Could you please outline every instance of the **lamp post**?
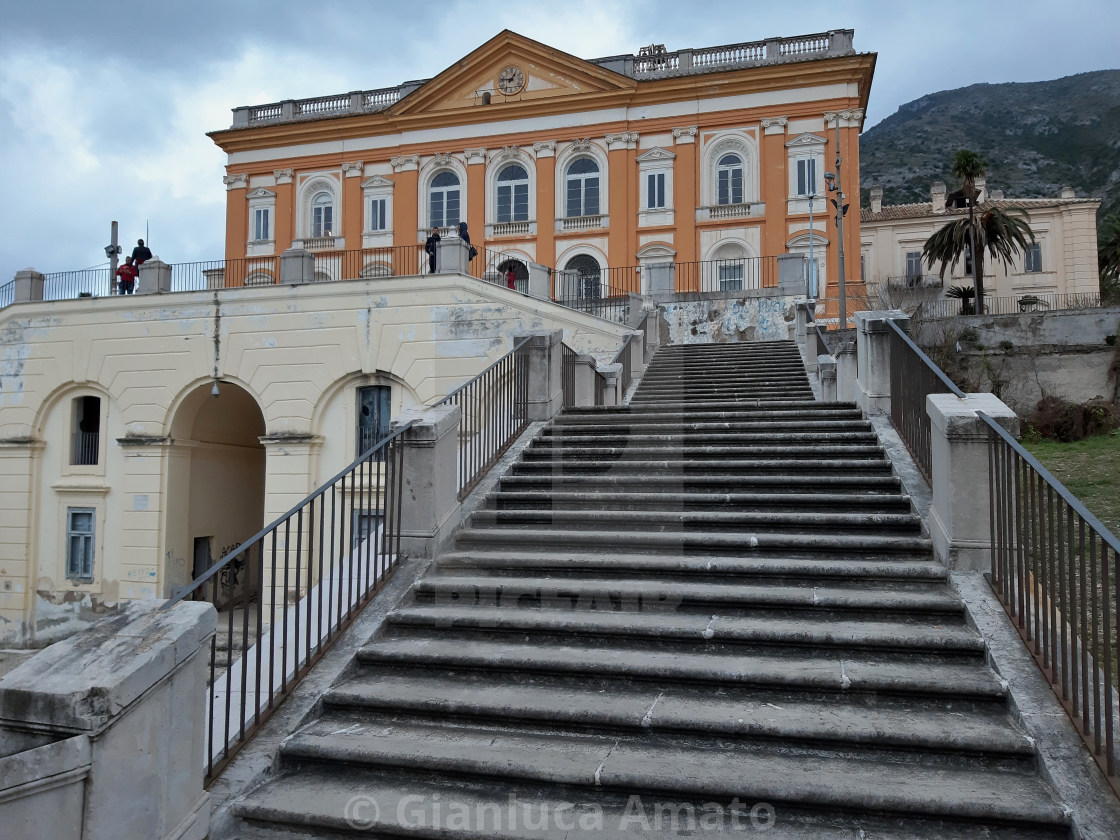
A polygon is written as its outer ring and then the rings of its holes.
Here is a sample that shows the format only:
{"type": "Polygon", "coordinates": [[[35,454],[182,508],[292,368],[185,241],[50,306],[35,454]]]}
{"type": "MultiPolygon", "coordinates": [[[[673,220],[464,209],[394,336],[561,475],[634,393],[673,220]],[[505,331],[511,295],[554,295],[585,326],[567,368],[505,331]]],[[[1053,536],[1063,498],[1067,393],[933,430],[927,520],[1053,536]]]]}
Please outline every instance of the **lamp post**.
{"type": "Polygon", "coordinates": [[[817,289],[814,253],[814,222],[813,217],[815,197],[815,187],[808,197],[809,203],[809,253],[808,276],[808,297],[815,302],[817,295],[817,289]]]}
{"type": "Polygon", "coordinates": [[[831,199],[832,204],[836,210],[836,224],[838,231],[839,308],[840,328],[845,330],[847,326],[846,311],[846,282],[843,220],[848,208],[844,201],[844,193],[842,189],[841,174],[842,158],[840,152],[840,118],[836,116],[836,148],[835,173],[829,172],[824,175],[828,191],[837,193],[837,198],[831,199]]]}

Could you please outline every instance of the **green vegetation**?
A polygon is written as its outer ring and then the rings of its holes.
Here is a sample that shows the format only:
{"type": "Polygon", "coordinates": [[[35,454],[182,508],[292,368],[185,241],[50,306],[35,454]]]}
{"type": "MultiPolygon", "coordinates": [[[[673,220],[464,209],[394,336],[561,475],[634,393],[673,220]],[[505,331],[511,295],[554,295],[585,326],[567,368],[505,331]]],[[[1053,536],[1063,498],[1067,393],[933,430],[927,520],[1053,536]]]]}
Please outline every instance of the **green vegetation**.
{"type": "Polygon", "coordinates": [[[1045,440],[1031,442],[1024,440],[1024,446],[1115,535],[1120,536],[1120,432],[1114,432],[1067,443],[1045,440]]]}
{"type": "Polygon", "coordinates": [[[1115,213],[1105,218],[1099,227],[1098,246],[1098,260],[1102,301],[1105,305],[1120,304],[1120,213],[1115,213]]]}

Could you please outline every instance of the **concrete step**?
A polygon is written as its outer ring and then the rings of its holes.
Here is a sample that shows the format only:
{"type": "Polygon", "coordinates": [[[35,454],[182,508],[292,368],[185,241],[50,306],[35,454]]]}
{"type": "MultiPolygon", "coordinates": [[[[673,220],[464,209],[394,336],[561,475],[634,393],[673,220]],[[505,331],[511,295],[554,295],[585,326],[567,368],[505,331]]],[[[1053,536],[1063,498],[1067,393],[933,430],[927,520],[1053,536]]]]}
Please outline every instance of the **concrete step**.
{"type": "Polygon", "coordinates": [[[531,643],[508,638],[472,639],[469,645],[447,632],[440,638],[410,634],[387,636],[364,646],[357,655],[359,662],[380,668],[405,667],[422,671],[441,669],[499,674],[542,674],[560,677],[610,678],[654,685],[703,685],[798,692],[844,692],[845,697],[876,695],[953,698],[954,702],[999,700],[1006,697],[1005,686],[992,674],[982,656],[971,652],[940,657],[931,652],[921,657],[885,656],[883,651],[842,651],[792,647],[754,652],[737,645],[721,651],[692,651],[687,655],[672,647],[573,644],[553,639],[538,638],[531,643]]]}
{"type": "Polygon", "coordinates": [[[507,781],[622,791],[667,792],[717,799],[745,796],[779,805],[788,802],[842,810],[975,820],[1010,821],[1025,820],[1054,825],[1067,825],[1067,816],[1048,796],[1048,788],[1035,776],[1017,772],[997,772],[990,768],[950,770],[899,764],[906,771],[885,775],[880,762],[861,762],[849,756],[754,753],[744,750],[678,746],[672,750],[643,738],[614,738],[602,735],[535,735],[471,726],[453,727],[401,723],[389,726],[327,716],[286,742],[282,750],[285,762],[322,763],[427,772],[443,776],[484,778],[499,788],[507,781]]]}
{"type": "Polygon", "coordinates": [[[929,552],[932,547],[928,540],[915,535],[839,534],[812,535],[769,531],[737,534],[711,531],[644,532],[640,531],[628,532],[523,527],[514,529],[464,527],[458,533],[455,546],[461,550],[484,547],[489,549],[531,545],[537,548],[551,547],[563,549],[584,548],[606,551],[617,549],[653,553],[731,553],[740,557],[769,552],[816,552],[834,557],[849,552],[911,555],[917,552],[929,552]]]}
{"type": "Polygon", "coordinates": [[[608,471],[615,475],[647,475],[656,474],[714,478],[730,476],[740,477],[747,476],[756,477],[763,474],[818,476],[837,475],[891,474],[891,463],[881,458],[842,458],[794,460],[756,456],[712,461],[645,458],[609,460],[603,459],[551,459],[547,460],[523,459],[511,467],[510,474],[518,476],[546,473],[581,472],[602,473],[608,471]]]}
{"type": "Polygon", "coordinates": [[[568,529],[601,531],[609,527],[624,533],[639,530],[651,533],[674,532],[692,533],[696,532],[717,533],[761,529],[774,533],[786,530],[795,530],[802,534],[835,534],[873,531],[880,534],[921,534],[921,519],[910,513],[882,513],[878,512],[838,513],[787,511],[721,511],[607,510],[586,508],[579,510],[553,510],[483,509],[471,514],[470,527],[476,530],[509,527],[542,526],[557,530],[568,529]]]}
{"type": "Polygon", "coordinates": [[[773,804],[736,796],[724,802],[674,795],[567,787],[508,781],[498,791],[484,780],[350,765],[343,776],[317,763],[273,781],[236,806],[243,821],[238,835],[244,840],[352,840],[355,836],[428,840],[630,840],[679,840],[683,836],[700,840],[739,838],[763,832],[769,840],[954,840],[1052,840],[1068,837],[1068,824],[1028,825],[1017,819],[1009,822],[925,818],[801,808],[791,803],[773,804]]]}
{"type": "Polygon", "coordinates": [[[712,444],[702,440],[682,444],[669,443],[648,445],[632,444],[621,446],[596,445],[592,446],[575,445],[565,441],[535,443],[524,451],[523,460],[609,459],[614,460],[669,460],[746,459],[757,457],[788,459],[792,461],[825,460],[832,458],[884,458],[884,451],[880,445],[857,443],[822,443],[793,447],[784,442],[741,444],[712,444]]]}
{"type": "Polygon", "coordinates": [[[488,499],[488,507],[499,510],[581,510],[589,508],[614,511],[657,510],[689,511],[730,509],[755,511],[775,509],[794,510],[820,509],[835,512],[867,511],[909,513],[912,507],[909,496],[898,494],[848,494],[824,492],[812,493],[749,493],[683,492],[676,488],[662,488],[660,492],[640,492],[636,489],[617,492],[602,490],[514,490],[501,485],[488,499]]]}
{"type": "Polygon", "coordinates": [[[540,469],[509,473],[500,480],[500,488],[556,488],[579,487],[588,489],[607,488],[614,490],[639,490],[659,491],[666,489],[684,492],[724,492],[764,490],[768,492],[831,492],[841,490],[853,494],[897,493],[901,485],[899,479],[876,463],[875,468],[862,471],[850,470],[827,474],[798,474],[778,473],[774,474],[740,473],[734,475],[686,474],[679,471],[656,473],[618,468],[591,476],[582,473],[540,469]]]}
{"type": "Polygon", "coordinates": [[[719,426],[670,432],[666,431],[643,430],[629,433],[616,427],[603,427],[548,429],[532,441],[532,448],[563,445],[607,445],[690,444],[697,441],[709,444],[725,443],[744,444],[764,442],[782,443],[788,446],[847,443],[879,446],[879,440],[870,429],[843,431],[774,431],[770,432],[725,430],[719,426]]]}
{"type": "Polygon", "coordinates": [[[858,590],[821,584],[812,586],[752,585],[743,582],[721,583],[586,575],[578,579],[554,578],[538,571],[517,577],[479,574],[443,575],[424,578],[412,588],[418,606],[473,605],[496,608],[586,609],[617,610],[625,613],[645,605],[662,611],[671,604],[676,611],[721,609],[724,615],[777,611],[802,614],[823,613],[842,616],[915,619],[960,620],[964,614],[961,602],[944,590],[910,589],[899,586],[893,589],[858,590]]]}
{"type": "Polygon", "coordinates": [[[842,586],[864,592],[904,585],[911,590],[921,586],[942,592],[948,578],[946,568],[922,553],[911,556],[849,552],[833,557],[777,552],[758,557],[696,554],[692,555],[638,553],[631,551],[605,552],[593,547],[587,552],[528,549],[521,547],[515,549],[479,549],[444,552],[436,563],[440,574],[487,572],[514,575],[545,573],[553,577],[571,576],[583,579],[589,576],[654,577],[663,580],[716,582],[749,586],[755,583],[777,586],[842,586]]]}
{"type": "Polygon", "coordinates": [[[701,615],[677,610],[678,596],[671,588],[650,592],[652,598],[627,605],[634,609],[608,611],[597,607],[593,599],[582,609],[509,607],[487,607],[467,602],[464,606],[416,605],[395,610],[387,617],[394,634],[402,632],[410,639],[442,638],[450,633],[461,643],[515,637],[519,640],[556,641],[589,646],[613,646],[617,650],[671,650],[690,656],[700,650],[722,653],[769,651],[776,655],[801,650],[850,654],[873,653],[889,661],[893,652],[918,661],[927,653],[951,658],[983,657],[983,640],[957,616],[916,617],[909,620],[875,620],[856,616],[838,617],[823,611],[820,619],[810,611],[788,612],[785,618],[770,610],[757,616],[701,615]]]}
{"type": "Polygon", "coordinates": [[[777,740],[788,744],[845,746],[849,748],[906,749],[921,749],[938,755],[978,757],[995,756],[1034,760],[1033,742],[1009,722],[1002,704],[984,701],[970,706],[965,716],[940,699],[910,699],[869,706],[837,703],[834,696],[817,697],[676,686],[659,689],[649,686],[576,681],[536,683],[492,677],[467,681],[446,673],[428,674],[389,673],[367,670],[323,695],[324,705],[333,710],[410,713],[436,718],[526,724],[543,728],[569,727],[614,731],[624,734],[666,733],[720,737],[743,741],[777,740]]]}

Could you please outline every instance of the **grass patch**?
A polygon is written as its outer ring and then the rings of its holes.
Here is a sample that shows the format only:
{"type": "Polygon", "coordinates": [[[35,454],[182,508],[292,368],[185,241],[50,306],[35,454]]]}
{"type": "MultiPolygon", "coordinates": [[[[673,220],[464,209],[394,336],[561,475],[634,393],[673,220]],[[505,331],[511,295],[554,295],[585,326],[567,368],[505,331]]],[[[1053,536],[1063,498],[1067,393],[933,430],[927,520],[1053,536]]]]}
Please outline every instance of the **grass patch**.
{"type": "Polygon", "coordinates": [[[1067,443],[1046,440],[1023,444],[1033,455],[1115,535],[1120,536],[1120,432],[1106,434],[1067,443]]]}

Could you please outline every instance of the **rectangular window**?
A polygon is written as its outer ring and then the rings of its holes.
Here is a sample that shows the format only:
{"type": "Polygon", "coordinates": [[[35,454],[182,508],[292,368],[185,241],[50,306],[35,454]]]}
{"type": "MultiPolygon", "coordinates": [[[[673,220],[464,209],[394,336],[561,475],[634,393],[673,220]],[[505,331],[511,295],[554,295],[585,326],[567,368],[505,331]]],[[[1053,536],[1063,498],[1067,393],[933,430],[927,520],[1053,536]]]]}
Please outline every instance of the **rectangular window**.
{"type": "Polygon", "coordinates": [[[743,262],[736,260],[724,263],[722,261],[718,266],[718,276],[721,291],[741,290],[743,286],[743,262]]]}
{"type": "Polygon", "coordinates": [[[254,241],[266,241],[270,240],[270,212],[268,208],[259,208],[254,211],[254,222],[253,226],[254,236],[254,241]]]}
{"type": "Polygon", "coordinates": [[[906,277],[909,285],[912,286],[921,280],[922,274],[921,252],[910,251],[906,253],[906,277]]]}
{"type": "MultiPolygon", "coordinates": [[[[357,389],[357,454],[362,455],[383,439],[388,436],[391,410],[391,388],[387,386],[368,386],[357,389]]],[[[384,460],[384,449],[378,455],[377,460],[384,460]]]]}
{"type": "Polygon", "coordinates": [[[67,508],[67,579],[76,582],[91,582],[93,578],[95,523],[95,510],[87,508],[67,508]]]}
{"type": "MultiPolygon", "coordinates": [[[[355,510],[352,515],[352,551],[356,551],[367,538],[379,530],[383,520],[383,511],[355,510]]],[[[378,551],[378,545],[372,544],[368,548],[362,547],[362,557],[368,551],[371,556],[378,551]]]]}
{"type": "Polygon", "coordinates": [[[383,198],[371,199],[369,219],[370,217],[369,230],[374,231],[383,231],[388,229],[387,210],[387,199],[383,198]]]}
{"type": "Polygon", "coordinates": [[[718,174],[718,204],[722,205],[729,204],[743,204],[743,170],[738,167],[730,169],[721,169],[718,174]]]}
{"type": "Polygon", "coordinates": [[[1042,264],[1041,243],[1035,241],[1025,252],[1024,264],[1025,272],[1030,273],[1038,273],[1043,271],[1042,264]]]}
{"type": "Polygon", "coordinates": [[[801,196],[816,195],[817,191],[816,166],[816,160],[813,158],[802,158],[797,160],[797,195],[801,196]]]}
{"type": "Polygon", "coordinates": [[[312,233],[313,238],[328,236],[332,235],[333,225],[333,206],[327,205],[313,208],[312,233]]]}
{"type": "Polygon", "coordinates": [[[528,184],[524,183],[498,185],[497,191],[497,223],[504,223],[528,220],[528,184]]]}
{"type": "Polygon", "coordinates": [[[665,173],[650,173],[647,177],[647,209],[660,209],[665,207],[665,173]]]}
{"type": "Polygon", "coordinates": [[[99,463],[100,418],[101,410],[99,397],[87,396],[74,399],[73,438],[71,465],[93,466],[99,463]]]}

